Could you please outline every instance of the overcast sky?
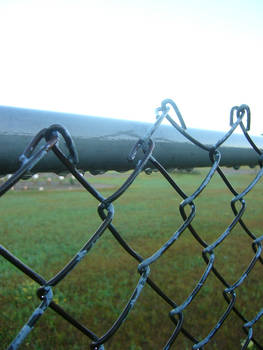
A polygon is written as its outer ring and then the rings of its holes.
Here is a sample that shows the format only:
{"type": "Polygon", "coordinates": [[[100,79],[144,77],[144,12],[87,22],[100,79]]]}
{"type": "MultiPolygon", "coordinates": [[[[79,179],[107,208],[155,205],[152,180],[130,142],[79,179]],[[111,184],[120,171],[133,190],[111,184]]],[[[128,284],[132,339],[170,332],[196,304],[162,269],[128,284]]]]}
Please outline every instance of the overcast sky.
{"type": "Polygon", "coordinates": [[[262,101],[263,63],[263,0],[181,0],[99,0],[89,1],[71,0],[58,1],[0,0],[0,105],[6,105],[86,114],[90,115],[151,121],[154,121],[154,111],[165,97],[175,99],[188,127],[227,130],[229,121],[229,113],[231,106],[246,103],[252,108],[252,131],[257,134],[263,132],[263,105],[262,101]]]}

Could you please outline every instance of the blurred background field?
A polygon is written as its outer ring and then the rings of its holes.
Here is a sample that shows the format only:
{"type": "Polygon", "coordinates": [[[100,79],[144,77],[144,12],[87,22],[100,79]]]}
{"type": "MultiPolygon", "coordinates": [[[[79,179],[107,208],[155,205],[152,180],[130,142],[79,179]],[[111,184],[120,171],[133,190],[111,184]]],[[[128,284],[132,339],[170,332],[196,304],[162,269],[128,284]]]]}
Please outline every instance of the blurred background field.
{"type": "MultiPolygon", "coordinates": [[[[1,212],[0,243],[48,280],[61,269],[92,235],[101,223],[97,210],[98,203],[90,194],[83,190],[71,176],[61,177],[49,174],[42,174],[29,180],[22,181],[1,198],[0,207],[1,212]]],[[[54,290],[54,300],[100,337],[112,325],[127,302],[139,278],[136,261],[125,252],[107,230],[85,258],[54,290]]],[[[143,257],[148,257],[167,241],[183,222],[178,209],[181,199],[161,175],[155,172],[150,175],[140,174],[131,187],[114,203],[115,211],[113,222],[124,239],[143,257]]],[[[171,308],[146,285],[129,317],[116,334],[106,345],[106,349],[121,350],[162,349],[175,328],[168,315],[171,308]]],[[[150,277],[178,304],[183,302],[195,286],[207,266],[202,258],[202,248],[187,229],[168,251],[156,263],[152,264],[150,277]]],[[[1,257],[0,262],[1,289],[0,296],[0,343],[3,350],[9,344],[39,303],[36,293],[38,285],[1,257]]],[[[195,201],[197,213],[192,225],[207,243],[212,243],[227,227],[234,218],[230,205],[233,196],[216,173],[209,185],[195,201]]],[[[20,349],[88,349],[90,340],[57,315],[51,310],[47,310],[20,349]]],[[[228,307],[222,295],[223,287],[211,273],[205,285],[189,307],[184,312],[185,320],[184,325],[199,341],[207,335],[228,307]]],[[[230,235],[215,251],[215,265],[229,284],[233,284],[247,267],[254,255],[250,239],[238,224],[230,235]]],[[[247,319],[252,319],[262,307],[262,265],[257,262],[249,277],[237,290],[236,305],[247,319]]],[[[206,349],[239,349],[246,334],[242,331],[242,322],[232,312],[206,349]]],[[[261,181],[246,197],[247,208],[243,218],[249,228],[257,237],[262,235],[262,204],[263,186],[261,181]]],[[[111,172],[97,176],[86,175],[88,180],[106,197],[119,188],[129,174],[111,172]]],[[[190,172],[177,171],[172,174],[175,181],[189,195],[196,190],[210,169],[195,169],[190,172]]],[[[244,168],[237,171],[226,169],[227,177],[239,193],[253,180],[258,169],[244,168]]],[[[191,349],[192,343],[180,335],[171,349],[191,349]]],[[[263,321],[259,321],[255,327],[255,337],[263,343],[263,321]]]]}

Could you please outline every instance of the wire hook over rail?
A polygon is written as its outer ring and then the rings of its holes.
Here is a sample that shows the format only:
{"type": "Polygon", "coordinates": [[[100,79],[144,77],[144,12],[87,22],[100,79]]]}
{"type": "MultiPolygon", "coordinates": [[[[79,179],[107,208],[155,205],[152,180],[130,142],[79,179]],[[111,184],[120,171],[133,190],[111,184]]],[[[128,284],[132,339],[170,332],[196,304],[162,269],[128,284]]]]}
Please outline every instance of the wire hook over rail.
{"type": "Polygon", "coordinates": [[[129,315],[137,301],[146,284],[171,308],[169,316],[175,329],[162,349],[169,350],[175,342],[177,337],[181,333],[192,342],[192,349],[204,349],[205,345],[209,343],[231,313],[235,313],[242,322],[246,338],[242,346],[242,350],[248,349],[251,339],[258,349],[263,349],[262,345],[253,335],[253,326],[259,321],[263,314],[262,307],[252,319],[248,320],[235,305],[239,288],[249,276],[256,263],[263,263],[261,255],[263,236],[256,237],[243,220],[246,207],[245,197],[256,185],[262,177],[263,173],[262,165],[263,153],[252,140],[248,133],[251,122],[251,115],[249,107],[245,105],[232,107],[230,114],[230,129],[213,145],[209,146],[194,138],[187,130],[186,125],[180,112],[174,101],[166,99],[156,111],[157,120],[143,137],[139,139],[130,152],[128,156],[129,161],[136,162],[134,170],[127,179],[116,191],[106,198],[90,184],[78,169],[78,155],[76,147],[70,133],[61,125],[55,124],[42,130],[37,134],[26,148],[20,157],[20,168],[0,188],[0,196],[2,196],[43,158],[51,150],[83,187],[99,202],[98,214],[102,222],[92,235],[65,266],[51,278],[47,280],[31,267],[25,264],[4,247],[0,245],[0,255],[40,285],[37,294],[41,301],[40,305],[34,310],[28,320],[9,346],[7,350],[14,350],[18,348],[35,326],[40,322],[40,318],[49,307],[90,339],[90,349],[97,350],[102,350],[107,346],[107,342],[120,330],[123,323],[129,315]],[[115,321],[102,335],[98,335],[73,317],[54,301],[53,296],[55,287],[70,274],[74,272],[75,268],[96,245],[97,241],[103,239],[105,229],[109,229],[113,236],[126,252],[138,262],[138,280],[124,308],[115,321]],[[182,200],[178,210],[183,222],[165,243],[149,257],[143,257],[132,247],[127,243],[113,223],[115,213],[114,202],[125,193],[149,163],[158,170],[174,191],[174,195],[179,196],[182,200]],[[196,190],[191,194],[186,194],[170,175],[158,160],[153,156],[154,144],[152,137],[164,119],[168,120],[183,136],[201,149],[206,151],[211,163],[210,169],[205,177],[196,190]],[[202,248],[202,255],[204,262],[204,267],[202,275],[197,281],[193,289],[183,302],[179,305],[164,292],[151,278],[150,267],[166,253],[168,249],[178,241],[187,229],[202,248]],[[206,189],[215,173],[218,173],[230,193],[234,196],[230,203],[233,214],[233,219],[215,241],[210,244],[205,242],[194,226],[194,221],[197,211],[195,201],[202,192],[206,189]],[[220,167],[221,155],[219,147],[232,135],[235,129],[239,126],[252,148],[258,156],[259,170],[255,177],[243,191],[239,192],[233,187],[220,167]],[[226,306],[217,322],[203,339],[197,339],[193,331],[184,327],[184,312],[196,297],[212,273],[222,286],[222,292],[226,302],[226,306]],[[246,269],[233,285],[228,283],[223,275],[215,266],[216,250],[229,235],[238,223],[241,227],[245,235],[249,237],[254,255],[246,269]],[[69,154],[67,155],[60,149],[60,134],[64,140],[69,154]],[[169,113],[171,106],[180,124],[174,120],[169,113]],[[242,122],[245,115],[247,119],[246,127],[242,122]]]}

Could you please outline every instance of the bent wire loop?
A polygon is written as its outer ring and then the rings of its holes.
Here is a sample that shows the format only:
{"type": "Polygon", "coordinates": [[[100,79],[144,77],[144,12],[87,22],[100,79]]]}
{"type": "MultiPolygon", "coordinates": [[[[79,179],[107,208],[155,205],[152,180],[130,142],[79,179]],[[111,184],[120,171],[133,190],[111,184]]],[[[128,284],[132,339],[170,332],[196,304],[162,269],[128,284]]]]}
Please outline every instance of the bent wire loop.
{"type": "Polygon", "coordinates": [[[20,157],[20,168],[0,188],[0,197],[4,194],[22,178],[27,175],[42,158],[51,150],[64,166],[93,197],[99,202],[98,214],[102,222],[97,229],[66,265],[51,278],[47,280],[21,261],[4,247],[0,245],[0,253],[3,257],[33,280],[40,285],[37,294],[41,301],[40,305],[35,309],[25,324],[9,346],[8,350],[18,349],[21,344],[37,323],[41,316],[49,307],[88,337],[91,341],[90,348],[94,350],[103,350],[107,342],[121,327],[136,303],[146,284],[165,302],[171,307],[169,317],[175,327],[169,339],[165,341],[163,349],[167,350],[171,348],[180,333],[192,342],[192,349],[203,349],[206,344],[210,342],[232,311],[241,319],[246,337],[241,350],[247,349],[251,341],[261,350],[262,346],[253,336],[253,325],[263,316],[263,308],[258,312],[252,320],[248,321],[242,313],[236,308],[235,303],[238,296],[238,289],[247,278],[257,262],[263,264],[261,243],[263,236],[257,237],[250,230],[242,218],[246,208],[245,196],[256,186],[263,174],[262,162],[263,158],[262,152],[255,144],[248,133],[251,122],[251,114],[248,105],[234,106],[230,112],[230,130],[220,139],[212,147],[202,143],[188,133],[184,120],[177,106],[173,100],[166,98],[156,110],[156,121],[143,136],[137,142],[131,150],[128,156],[128,160],[134,163],[134,169],[121,186],[113,193],[106,198],[88,182],[81,172],[77,169],[78,161],[78,153],[71,135],[63,126],[56,124],[42,130],[36,135],[20,157]],[[126,305],[112,325],[100,336],[82,324],[74,318],[53,300],[54,289],[68,274],[73,273],[74,269],[95,246],[96,242],[102,238],[107,228],[123,249],[138,262],[138,281],[126,305]],[[143,257],[127,243],[113,223],[115,210],[113,203],[121,197],[132,185],[141,172],[146,169],[149,164],[161,174],[182,201],[179,206],[179,212],[183,221],[166,242],[149,257],[143,257]],[[153,156],[154,144],[152,137],[164,119],[165,119],[187,139],[201,149],[206,151],[211,163],[211,167],[203,180],[194,192],[188,195],[184,192],[158,160],[153,156]],[[167,250],[179,240],[187,229],[202,248],[202,256],[206,265],[202,274],[196,283],[192,291],[180,305],[166,294],[150,277],[150,267],[165,254],[167,250]],[[217,172],[233,197],[229,206],[233,213],[233,218],[231,222],[212,244],[207,244],[194,227],[194,221],[196,213],[195,201],[209,184],[217,172]],[[220,147],[231,136],[238,125],[251,146],[258,155],[260,170],[248,186],[239,193],[233,187],[220,167],[221,154],[220,147]],[[227,303],[226,307],[216,324],[203,339],[198,340],[191,330],[184,328],[184,311],[194,300],[205,284],[210,274],[214,275],[223,287],[223,295],[227,303]],[[234,227],[239,224],[243,231],[252,241],[251,246],[255,254],[245,270],[235,283],[230,285],[214,264],[216,257],[216,249],[231,233],[234,227]],[[64,141],[68,155],[60,147],[61,136],[64,141]],[[176,120],[171,116],[171,112],[175,113],[176,120]],[[246,126],[242,122],[246,116],[246,126]],[[185,210],[188,206],[190,213],[185,210]],[[238,202],[240,209],[236,208],[238,202]]]}

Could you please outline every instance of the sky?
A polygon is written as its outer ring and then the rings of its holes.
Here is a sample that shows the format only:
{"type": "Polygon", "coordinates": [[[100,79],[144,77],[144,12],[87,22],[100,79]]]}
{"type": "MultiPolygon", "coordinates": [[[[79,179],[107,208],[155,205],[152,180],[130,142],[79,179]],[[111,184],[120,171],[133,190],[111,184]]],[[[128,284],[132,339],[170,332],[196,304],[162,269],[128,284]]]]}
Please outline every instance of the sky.
{"type": "Polygon", "coordinates": [[[252,116],[251,131],[255,134],[263,134],[263,106],[262,102],[263,62],[263,0],[257,0],[84,0],[44,0],[0,0],[0,105],[4,105],[126,119],[154,122],[156,109],[164,98],[172,98],[179,108],[188,127],[226,131],[229,127],[229,115],[231,107],[235,105],[246,104],[250,105],[252,116]]]}

